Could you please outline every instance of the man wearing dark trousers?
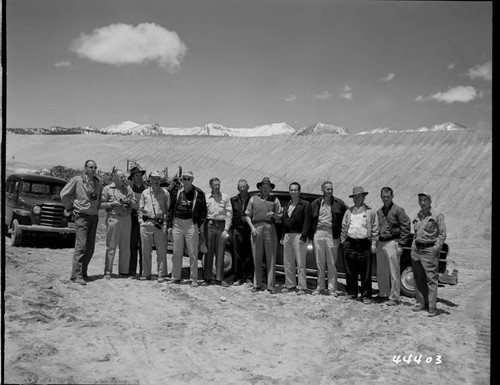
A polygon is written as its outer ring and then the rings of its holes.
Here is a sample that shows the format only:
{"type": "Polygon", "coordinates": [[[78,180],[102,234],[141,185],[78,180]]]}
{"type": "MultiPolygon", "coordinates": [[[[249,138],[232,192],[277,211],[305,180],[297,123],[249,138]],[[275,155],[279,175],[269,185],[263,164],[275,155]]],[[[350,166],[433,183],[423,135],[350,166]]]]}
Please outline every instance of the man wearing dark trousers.
{"type": "Polygon", "coordinates": [[[99,210],[101,202],[102,184],[100,180],[96,175],[97,167],[96,162],[92,160],[86,160],[84,174],[73,178],[67,183],[61,191],[60,196],[63,204],[66,210],[73,213],[76,230],[76,238],[73,259],[72,273],[70,279],[74,282],[82,285],[86,285],[87,273],[87,269],[94,252],[99,210]]]}
{"type": "Polygon", "coordinates": [[[353,194],[349,196],[353,199],[355,205],[348,209],[344,215],[342,225],[341,242],[343,243],[346,268],[346,275],[347,293],[351,299],[356,299],[358,295],[358,275],[360,276],[361,282],[361,298],[365,304],[370,304],[372,295],[371,264],[371,253],[376,253],[376,244],[378,237],[378,218],[376,212],[364,203],[365,198],[368,193],[362,187],[358,186],[353,188],[353,194]]]}
{"type": "Polygon", "coordinates": [[[206,228],[207,244],[208,251],[205,256],[203,269],[204,279],[203,286],[213,283],[214,279],[212,271],[215,257],[216,270],[215,283],[224,287],[230,286],[224,279],[224,261],[226,242],[231,224],[232,220],[232,207],[228,195],[220,191],[220,187],[221,183],[218,177],[210,178],[209,184],[211,189],[211,194],[206,198],[207,206],[207,216],[205,224],[206,228]]]}
{"type": "MultiPolygon", "coordinates": [[[[142,273],[142,250],[140,234],[140,225],[138,217],[138,213],[136,209],[133,209],[131,215],[132,221],[132,225],[130,239],[130,253],[129,276],[134,277],[137,273],[137,262],[139,258],[139,273],[142,273]]],[[[134,197],[135,201],[139,202],[141,194],[146,188],[143,179],[143,175],[147,172],[136,166],[131,169],[128,179],[132,182],[131,187],[134,193],[134,197]]]]}
{"type": "Polygon", "coordinates": [[[246,283],[251,284],[253,279],[254,267],[251,246],[251,231],[245,218],[245,213],[250,197],[248,193],[249,187],[248,182],[244,179],[240,179],[237,184],[238,194],[230,199],[233,212],[232,222],[233,236],[232,242],[233,246],[234,285],[237,286],[246,283]]]}

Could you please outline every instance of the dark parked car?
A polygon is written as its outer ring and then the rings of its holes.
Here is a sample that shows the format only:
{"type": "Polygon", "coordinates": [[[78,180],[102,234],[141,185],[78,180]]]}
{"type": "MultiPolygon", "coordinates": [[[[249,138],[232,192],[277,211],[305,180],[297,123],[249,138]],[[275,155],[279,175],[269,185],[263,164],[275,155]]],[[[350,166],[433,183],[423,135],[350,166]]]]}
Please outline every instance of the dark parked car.
{"type": "Polygon", "coordinates": [[[65,210],[60,198],[60,192],[67,182],[61,178],[32,174],[11,174],[7,179],[4,187],[6,203],[5,207],[4,224],[10,234],[10,242],[12,246],[18,246],[22,244],[24,235],[33,235],[54,236],[69,243],[74,242],[75,232],[70,214],[65,210]]]}
{"type": "MultiPolygon", "coordinates": [[[[403,252],[400,262],[401,272],[401,294],[410,297],[414,297],[416,292],[416,287],[411,266],[411,239],[403,249],[403,252]]],[[[317,277],[317,270],[312,241],[308,239],[306,263],[307,273],[308,277],[317,277]]],[[[441,251],[439,265],[439,273],[444,273],[446,269],[447,257],[449,250],[449,246],[445,243],[441,251]]],[[[283,246],[279,243],[277,255],[276,269],[277,273],[284,274],[283,253],[283,246]]],[[[345,265],[341,246],[339,250],[339,256],[336,264],[339,278],[345,278],[345,265]]],[[[225,264],[225,269],[228,275],[231,273],[231,263],[232,246],[230,243],[231,236],[226,247],[225,264]]],[[[283,206],[290,200],[290,194],[286,191],[272,191],[271,193],[278,198],[283,206]]],[[[301,193],[301,198],[311,202],[322,195],[307,193],[301,193]]],[[[372,262],[372,269],[373,281],[376,281],[376,259],[373,255],[372,262]]],[[[282,223],[276,223],[278,239],[281,238],[283,227],[282,223]]],[[[251,196],[260,193],[257,191],[251,191],[251,196]]]]}

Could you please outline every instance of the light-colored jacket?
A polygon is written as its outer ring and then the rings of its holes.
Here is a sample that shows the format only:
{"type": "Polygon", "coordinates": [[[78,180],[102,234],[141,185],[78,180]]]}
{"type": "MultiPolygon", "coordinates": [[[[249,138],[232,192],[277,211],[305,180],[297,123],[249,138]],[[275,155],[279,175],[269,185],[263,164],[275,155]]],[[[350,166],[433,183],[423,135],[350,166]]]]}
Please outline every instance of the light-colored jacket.
{"type": "MultiPolygon", "coordinates": [[[[376,212],[372,208],[365,204],[364,205],[365,211],[367,218],[367,237],[371,242],[371,246],[376,248],[376,242],[378,239],[379,230],[378,219],[376,212]]],[[[346,241],[349,228],[351,221],[351,215],[353,210],[355,206],[351,206],[345,213],[342,221],[341,240],[342,243],[346,241]]]]}

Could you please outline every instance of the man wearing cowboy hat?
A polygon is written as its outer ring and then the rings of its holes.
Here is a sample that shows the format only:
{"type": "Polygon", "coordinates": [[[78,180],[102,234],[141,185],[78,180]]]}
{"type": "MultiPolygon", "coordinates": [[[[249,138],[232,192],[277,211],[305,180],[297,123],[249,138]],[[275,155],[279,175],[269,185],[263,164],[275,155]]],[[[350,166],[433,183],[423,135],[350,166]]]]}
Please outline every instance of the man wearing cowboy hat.
{"type": "Polygon", "coordinates": [[[376,244],[378,237],[378,218],[376,212],[364,203],[367,192],[360,186],[353,187],[353,193],[349,197],[353,198],[354,205],[347,210],[344,216],[342,224],[341,239],[343,246],[345,260],[347,293],[351,298],[356,299],[358,295],[358,274],[361,279],[361,298],[365,304],[370,304],[372,293],[371,268],[371,254],[376,252],[376,244]]]}
{"type": "Polygon", "coordinates": [[[181,283],[182,261],[185,244],[190,260],[190,278],[192,286],[198,286],[198,261],[199,239],[199,230],[205,221],[207,214],[207,206],[205,194],[202,190],[193,185],[194,176],[192,171],[184,171],[182,174],[182,181],[183,187],[171,196],[171,204],[168,215],[167,226],[173,238],[172,277],[172,283],[181,283]]]}
{"type": "MultiPolygon", "coordinates": [[[[137,269],[138,255],[139,257],[139,273],[142,273],[142,248],[140,236],[140,225],[138,217],[138,213],[136,209],[132,209],[131,217],[132,219],[132,224],[130,238],[130,253],[129,276],[134,277],[137,273],[137,269]]],[[[134,166],[130,171],[129,179],[134,195],[134,199],[139,202],[141,194],[146,188],[143,177],[146,172],[145,170],[141,170],[138,166],[134,166]]]]}
{"type": "Polygon", "coordinates": [[[312,294],[315,295],[322,294],[330,294],[334,296],[338,296],[338,279],[336,265],[340,243],[340,239],[343,216],[348,208],[342,199],[333,196],[333,183],[330,181],[324,181],[321,186],[323,196],[313,201],[310,206],[311,216],[311,222],[309,231],[309,235],[313,240],[314,250],[318,273],[317,288],[312,294]],[[325,267],[328,272],[328,285],[325,291],[325,278],[326,274],[325,267]]]}
{"type": "Polygon", "coordinates": [[[158,283],[164,282],[164,278],[167,274],[167,264],[166,235],[164,230],[168,208],[168,202],[165,191],[160,186],[161,174],[154,170],[149,176],[151,185],[142,192],[139,205],[140,225],[140,230],[142,246],[142,274],[139,280],[150,280],[152,268],[152,249],[154,244],[156,248],[157,257],[158,283]]]}
{"type": "Polygon", "coordinates": [[[417,288],[416,295],[416,306],[411,310],[418,311],[428,308],[428,316],[432,317],[437,315],[437,310],[436,305],[437,299],[438,277],[439,279],[438,267],[440,251],[446,238],[446,228],[443,214],[433,212],[431,205],[431,196],[427,193],[423,192],[418,194],[419,204],[421,209],[413,221],[415,235],[411,250],[411,256],[412,268],[417,288]]]}
{"type": "Polygon", "coordinates": [[[137,201],[135,201],[133,192],[126,182],[125,173],[121,170],[115,170],[113,175],[114,181],[103,188],[101,208],[105,209],[107,213],[106,224],[107,228],[106,241],[106,251],[104,275],[105,279],[110,279],[112,272],[114,256],[117,248],[119,249],[119,274],[122,276],[128,276],[129,270],[130,248],[131,216],[131,212],[133,208],[137,208],[137,201]]]}
{"type": "Polygon", "coordinates": [[[274,224],[276,219],[281,219],[282,215],[282,210],[280,202],[276,197],[270,194],[270,191],[275,188],[275,184],[271,183],[269,177],[265,177],[261,182],[257,183],[257,187],[260,191],[260,194],[252,196],[249,201],[245,213],[247,222],[251,230],[251,240],[254,263],[254,286],[252,291],[262,290],[262,280],[263,256],[265,250],[267,270],[267,288],[270,294],[275,294],[275,269],[277,248],[278,242],[276,229],[274,224]]]}

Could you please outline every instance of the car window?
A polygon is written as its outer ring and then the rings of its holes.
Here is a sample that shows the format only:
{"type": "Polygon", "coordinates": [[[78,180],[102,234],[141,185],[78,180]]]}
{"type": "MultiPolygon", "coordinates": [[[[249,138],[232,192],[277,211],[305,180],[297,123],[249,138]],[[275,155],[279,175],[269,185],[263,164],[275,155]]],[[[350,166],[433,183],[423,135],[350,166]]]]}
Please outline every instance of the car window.
{"type": "Polygon", "coordinates": [[[35,182],[30,182],[22,181],[22,192],[27,193],[39,195],[59,195],[63,187],[64,186],[51,184],[35,182]]]}

